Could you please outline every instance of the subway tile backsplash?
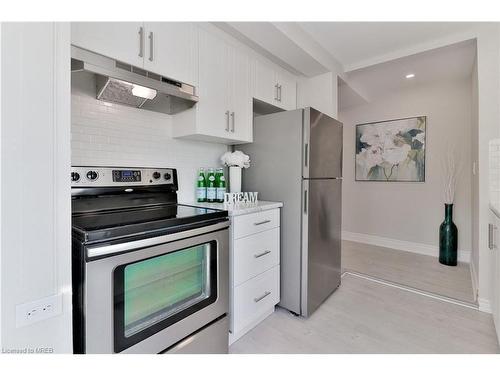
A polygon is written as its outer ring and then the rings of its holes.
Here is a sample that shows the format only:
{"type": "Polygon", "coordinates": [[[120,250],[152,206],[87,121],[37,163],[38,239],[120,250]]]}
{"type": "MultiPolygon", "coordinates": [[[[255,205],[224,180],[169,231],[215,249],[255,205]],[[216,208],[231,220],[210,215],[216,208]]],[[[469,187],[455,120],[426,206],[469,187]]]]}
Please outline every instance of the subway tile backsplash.
{"type": "Polygon", "coordinates": [[[149,167],[174,167],[178,169],[179,179],[179,201],[193,201],[198,167],[216,167],[220,165],[220,157],[227,149],[227,145],[185,140],[173,139],[171,135],[172,131],[172,120],[171,116],[155,112],[103,102],[95,98],[95,82],[90,75],[72,76],[72,124],[71,131],[72,165],[79,165],[149,167]]]}

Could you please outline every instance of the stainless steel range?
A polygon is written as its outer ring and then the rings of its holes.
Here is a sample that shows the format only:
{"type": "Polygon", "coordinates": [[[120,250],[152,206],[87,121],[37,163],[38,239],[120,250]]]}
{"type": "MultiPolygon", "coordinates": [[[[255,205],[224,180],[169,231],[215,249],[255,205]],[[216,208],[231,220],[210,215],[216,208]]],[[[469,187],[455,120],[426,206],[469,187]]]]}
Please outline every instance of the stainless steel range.
{"type": "Polygon", "coordinates": [[[176,169],[79,167],[74,166],[71,173],[72,187],[73,326],[74,353],[228,353],[228,328],[226,315],[228,311],[228,230],[229,224],[227,212],[177,204],[177,174],[176,169]]]}

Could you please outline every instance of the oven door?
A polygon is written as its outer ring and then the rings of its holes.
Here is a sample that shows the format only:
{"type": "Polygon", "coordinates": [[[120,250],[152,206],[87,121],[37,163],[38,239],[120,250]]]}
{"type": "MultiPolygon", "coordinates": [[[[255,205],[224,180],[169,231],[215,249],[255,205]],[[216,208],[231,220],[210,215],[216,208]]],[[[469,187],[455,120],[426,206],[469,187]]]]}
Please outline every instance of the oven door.
{"type": "Polygon", "coordinates": [[[204,227],[164,236],[145,239],[126,243],[101,245],[87,248],[87,255],[84,304],[85,334],[85,353],[158,353],[171,346],[228,312],[228,221],[204,227]]]}

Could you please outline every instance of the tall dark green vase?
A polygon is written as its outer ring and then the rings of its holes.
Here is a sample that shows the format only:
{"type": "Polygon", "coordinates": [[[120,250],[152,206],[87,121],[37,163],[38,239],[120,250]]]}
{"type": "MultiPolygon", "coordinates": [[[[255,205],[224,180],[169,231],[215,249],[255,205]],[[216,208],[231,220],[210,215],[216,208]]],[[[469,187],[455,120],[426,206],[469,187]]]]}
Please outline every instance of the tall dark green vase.
{"type": "Polygon", "coordinates": [[[452,219],[453,213],[453,204],[445,204],[445,218],[444,222],[440,225],[439,242],[439,263],[450,266],[456,266],[457,264],[458,233],[458,230],[452,219]]]}

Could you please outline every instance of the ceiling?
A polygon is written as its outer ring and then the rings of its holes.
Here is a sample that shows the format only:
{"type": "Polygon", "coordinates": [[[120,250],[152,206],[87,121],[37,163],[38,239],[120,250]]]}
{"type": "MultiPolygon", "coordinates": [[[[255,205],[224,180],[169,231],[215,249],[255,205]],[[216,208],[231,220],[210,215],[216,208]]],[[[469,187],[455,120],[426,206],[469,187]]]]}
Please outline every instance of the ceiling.
{"type": "Polygon", "coordinates": [[[411,50],[420,47],[424,51],[426,45],[442,40],[444,45],[448,44],[444,40],[466,33],[478,25],[468,22],[300,22],[297,24],[343,65],[345,71],[349,71],[402,56],[411,54],[411,50]]]}
{"type": "Polygon", "coordinates": [[[471,77],[476,54],[476,40],[470,40],[393,60],[347,73],[345,79],[339,87],[339,109],[343,109],[366,102],[381,96],[402,90],[432,83],[466,79],[471,77]],[[409,73],[416,74],[414,78],[408,79],[404,77],[409,73]],[[353,95],[353,90],[360,95],[353,95]]]}
{"type": "Polygon", "coordinates": [[[294,23],[250,22],[217,22],[213,24],[220,28],[242,42],[279,65],[297,75],[313,76],[325,73],[331,70],[330,64],[324,63],[324,59],[320,59],[316,58],[315,53],[311,53],[311,47],[315,47],[316,42],[306,33],[294,23]],[[297,33],[302,34],[301,39],[297,39],[297,33]]]}
{"type": "Polygon", "coordinates": [[[340,109],[370,101],[380,95],[433,82],[459,79],[470,77],[476,53],[475,40],[479,24],[470,22],[222,22],[215,24],[246,44],[295,74],[310,77],[330,71],[338,72],[341,79],[339,83],[339,101],[340,109]],[[415,73],[415,78],[409,80],[404,77],[410,73],[415,73]]]}

